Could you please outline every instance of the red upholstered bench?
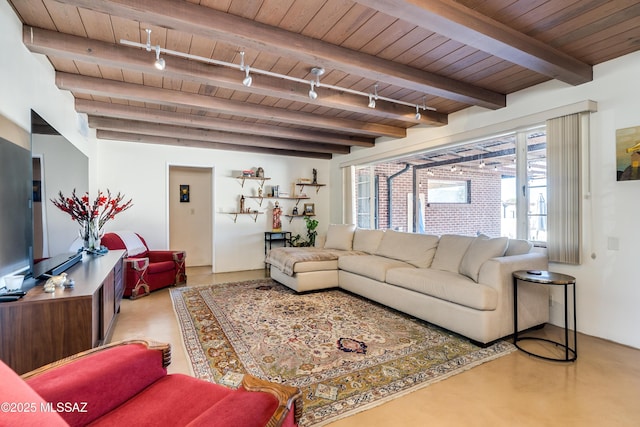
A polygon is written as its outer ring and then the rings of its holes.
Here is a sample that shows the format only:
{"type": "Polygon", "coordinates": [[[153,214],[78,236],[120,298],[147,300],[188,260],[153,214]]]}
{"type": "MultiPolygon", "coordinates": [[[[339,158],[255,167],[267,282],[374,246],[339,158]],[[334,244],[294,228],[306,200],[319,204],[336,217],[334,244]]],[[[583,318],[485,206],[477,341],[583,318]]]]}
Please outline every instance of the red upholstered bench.
{"type": "Polygon", "coordinates": [[[112,232],[104,234],[100,243],[110,250],[121,249],[127,250],[127,257],[125,261],[125,287],[124,296],[133,299],[147,295],[152,291],[176,284],[185,284],[187,279],[185,267],[186,251],[158,250],[149,250],[145,240],[139,234],[130,232],[112,232]]]}
{"type": "Polygon", "coordinates": [[[170,359],[170,348],[168,344],[151,344],[145,341],[128,341],[90,350],[30,372],[20,377],[0,360],[0,401],[16,406],[14,411],[0,410],[0,426],[86,426],[105,426],[124,425],[147,426],[167,425],[176,426],[216,426],[261,427],[296,426],[301,412],[299,389],[265,381],[246,375],[238,389],[232,389],[180,374],[167,375],[166,368],[170,359]]]}

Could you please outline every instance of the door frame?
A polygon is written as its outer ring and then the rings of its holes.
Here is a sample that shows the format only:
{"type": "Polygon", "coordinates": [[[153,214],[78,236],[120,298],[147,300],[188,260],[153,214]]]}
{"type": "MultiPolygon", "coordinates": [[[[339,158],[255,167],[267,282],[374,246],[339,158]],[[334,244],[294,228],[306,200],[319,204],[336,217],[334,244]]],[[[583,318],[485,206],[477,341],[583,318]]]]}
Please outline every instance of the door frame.
{"type": "Polygon", "coordinates": [[[211,272],[215,274],[215,242],[216,238],[215,225],[215,193],[216,195],[215,186],[216,168],[215,164],[207,163],[190,163],[168,162],[166,164],[165,196],[165,214],[167,219],[166,224],[166,247],[170,248],[170,224],[171,220],[169,211],[170,211],[169,201],[170,199],[170,171],[171,167],[178,167],[198,169],[209,169],[211,172],[211,187],[212,191],[211,206],[211,228],[212,232],[211,263],[211,272]]]}

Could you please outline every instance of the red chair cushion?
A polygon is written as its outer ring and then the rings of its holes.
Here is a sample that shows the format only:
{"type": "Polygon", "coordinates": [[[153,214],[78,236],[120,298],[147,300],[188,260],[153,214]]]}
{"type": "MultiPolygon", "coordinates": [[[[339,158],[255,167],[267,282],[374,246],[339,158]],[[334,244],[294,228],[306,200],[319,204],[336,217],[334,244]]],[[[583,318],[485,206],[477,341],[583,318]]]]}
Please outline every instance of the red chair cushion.
{"type": "Polygon", "coordinates": [[[59,413],[71,426],[86,425],[127,401],[147,387],[166,375],[166,370],[162,365],[162,352],[157,350],[149,350],[139,343],[116,347],[84,357],[70,363],[48,371],[27,380],[28,384],[47,401],[56,405],[60,402],[86,402],[86,412],[75,411],[59,413]]]}

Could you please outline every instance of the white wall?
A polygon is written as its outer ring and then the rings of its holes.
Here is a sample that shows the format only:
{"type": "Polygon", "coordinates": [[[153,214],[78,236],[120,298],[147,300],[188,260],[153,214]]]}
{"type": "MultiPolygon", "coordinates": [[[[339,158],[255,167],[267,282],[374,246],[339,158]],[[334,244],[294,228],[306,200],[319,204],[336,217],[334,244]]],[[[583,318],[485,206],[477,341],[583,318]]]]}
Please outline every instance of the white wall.
{"type": "MultiPolygon", "coordinates": [[[[637,244],[640,240],[640,228],[637,222],[640,210],[640,181],[616,182],[615,129],[640,126],[640,83],[640,51],[594,67],[594,81],[573,88],[556,80],[507,96],[507,108],[494,111],[475,107],[450,115],[448,126],[433,129],[424,127],[410,129],[407,138],[379,140],[374,148],[357,150],[348,155],[336,156],[331,163],[331,181],[334,189],[341,188],[340,165],[377,161],[485,135],[501,130],[505,131],[522,125],[528,121],[544,119],[545,111],[588,100],[597,101],[598,111],[591,115],[590,170],[585,170],[585,179],[583,239],[584,263],[579,266],[551,265],[552,270],[572,275],[577,278],[577,325],[580,332],[640,348],[640,334],[636,331],[640,320],[640,277],[636,271],[638,256],[637,244]],[[620,246],[617,250],[609,249],[610,238],[620,246]]],[[[331,220],[341,219],[342,195],[338,190],[331,193],[331,220]]],[[[554,293],[552,321],[560,325],[562,308],[559,296],[554,293]]]]}
{"type": "Polygon", "coordinates": [[[57,198],[58,192],[62,191],[65,196],[70,196],[74,188],[80,197],[88,190],[88,158],[78,150],[63,137],[58,135],[49,135],[33,134],[32,139],[32,153],[41,157],[42,183],[42,210],[47,226],[47,235],[45,239],[49,256],[55,256],[69,251],[72,244],[78,236],[79,226],[68,214],[55,207],[49,200],[57,198]]]}
{"type": "MultiPolygon", "coordinates": [[[[101,188],[123,191],[134,200],[134,207],[120,216],[117,225],[118,229],[130,229],[141,233],[151,248],[168,248],[168,191],[176,191],[168,188],[168,167],[172,165],[214,168],[214,272],[224,272],[264,268],[264,231],[271,230],[271,214],[272,201],[264,200],[260,207],[257,200],[247,199],[246,206],[264,211],[255,222],[248,215],[238,216],[236,224],[227,212],[237,211],[240,195],[257,195],[258,181],[246,181],[243,188],[237,177],[241,170],[262,167],[266,176],[271,178],[264,186],[279,185],[281,191],[289,191],[293,182],[299,177],[312,178],[312,168],[318,169],[318,183],[328,183],[329,161],[247,153],[123,142],[98,141],[99,180],[101,188]]],[[[320,222],[319,233],[324,233],[328,227],[329,209],[329,187],[323,187],[316,195],[315,190],[307,191],[316,208],[316,217],[320,222]]],[[[305,235],[304,222],[298,218],[289,223],[288,219],[283,217],[283,229],[305,235]]],[[[288,200],[279,200],[284,213],[290,213],[296,202],[288,200]]]]}
{"type": "MultiPolygon", "coordinates": [[[[31,127],[31,108],[35,111],[92,160],[95,144],[91,144],[91,132],[86,130],[86,117],[77,114],[74,109],[74,99],[69,92],[58,90],[55,84],[55,72],[46,57],[29,52],[22,42],[22,24],[6,1],[2,0],[0,4],[0,58],[0,113],[29,132],[31,127]]],[[[91,171],[95,166],[90,162],[90,188],[96,188],[96,183],[91,171]]]]}

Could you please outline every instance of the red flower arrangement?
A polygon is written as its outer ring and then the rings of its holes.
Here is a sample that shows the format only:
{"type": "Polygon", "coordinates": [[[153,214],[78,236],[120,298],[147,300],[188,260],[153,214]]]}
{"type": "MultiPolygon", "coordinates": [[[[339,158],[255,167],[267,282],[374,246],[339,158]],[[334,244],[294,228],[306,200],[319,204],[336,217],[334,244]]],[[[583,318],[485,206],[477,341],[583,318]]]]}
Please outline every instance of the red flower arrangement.
{"type": "Polygon", "coordinates": [[[81,227],[79,234],[83,241],[85,249],[94,250],[100,250],[100,242],[102,235],[102,229],[108,220],[115,218],[116,215],[128,209],[133,206],[132,199],[124,202],[124,196],[120,193],[113,197],[108,189],[106,195],[100,190],[96,199],[91,204],[89,200],[89,194],[85,193],[81,198],[77,196],[75,188],[70,197],[65,197],[60,190],[58,198],[51,200],[54,205],[71,216],[72,220],[78,221],[81,227]]]}
{"type": "Polygon", "coordinates": [[[132,206],[132,198],[123,203],[124,195],[118,193],[114,198],[108,189],[106,195],[100,190],[97,197],[91,205],[89,201],[89,194],[87,193],[80,198],[76,195],[76,191],[74,188],[71,197],[65,197],[60,191],[57,199],[51,200],[54,205],[71,216],[72,220],[76,220],[80,223],[95,222],[97,218],[98,229],[102,229],[107,221],[114,218],[118,214],[128,209],[132,206]]]}

